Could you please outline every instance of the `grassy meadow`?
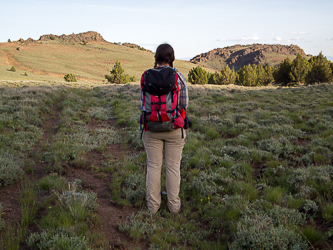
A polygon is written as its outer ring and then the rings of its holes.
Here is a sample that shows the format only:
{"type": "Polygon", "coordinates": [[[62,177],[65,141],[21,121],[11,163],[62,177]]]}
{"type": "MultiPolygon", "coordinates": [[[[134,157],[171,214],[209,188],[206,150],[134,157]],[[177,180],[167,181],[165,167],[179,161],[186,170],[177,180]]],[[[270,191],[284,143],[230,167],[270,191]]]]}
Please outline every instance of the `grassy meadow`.
{"type": "MultiPolygon", "coordinates": [[[[105,81],[105,74],[109,73],[118,58],[126,73],[132,76],[135,76],[137,81],[139,81],[144,70],[154,67],[154,55],[148,52],[116,44],[108,43],[98,44],[100,43],[93,43],[85,45],[73,45],[56,41],[38,42],[23,44],[19,42],[5,43],[0,43],[0,79],[17,80],[33,80],[37,81],[44,80],[55,80],[61,78],[66,74],[71,73],[75,74],[79,80],[84,80],[105,81]],[[19,72],[9,72],[10,66],[15,66],[19,72]],[[24,72],[27,72],[28,76],[24,76],[24,72]],[[20,46],[20,50],[16,49],[20,46]]],[[[187,61],[176,60],[174,66],[186,76],[195,65],[187,61]]],[[[211,69],[205,69],[211,72],[215,71],[211,69]]]]}
{"type": "MultiPolygon", "coordinates": [[[[184,148],[181,169],[182,177],[180,195],[185,209],[178,215],[169,214],[166,204],[166,197],[162,197],[161,211],[152,216],[145,207],[145,167],[146,157],[140,137],[138,119],[140,114],[139,87],[137,83],[122,85],[102,85],[98,82],[81,82],[72,84],[54,81],[0,81],[0,227],[1,245],[5,249],[230,249],[333,249],[333,84],[285,88],[273,86],[248,88],[236,86],[189,86],[190,101],[188,115],[194,126],[187,131],[187,142],[184,148]],[[15,193],[17,198],[8,198],[15,193]]],[[[165,190],[165,172],[162,170],[162,190],[165,190]]],[[[93,78],[93,72],[80,77],[93,78]]],[[[24,63],[23,53],[18,58],[24,63]]],[[[92,46],[84,49],[97,49],[92,46]]],[[[146,52],[140,52],[146,58],[146,52]]]]}

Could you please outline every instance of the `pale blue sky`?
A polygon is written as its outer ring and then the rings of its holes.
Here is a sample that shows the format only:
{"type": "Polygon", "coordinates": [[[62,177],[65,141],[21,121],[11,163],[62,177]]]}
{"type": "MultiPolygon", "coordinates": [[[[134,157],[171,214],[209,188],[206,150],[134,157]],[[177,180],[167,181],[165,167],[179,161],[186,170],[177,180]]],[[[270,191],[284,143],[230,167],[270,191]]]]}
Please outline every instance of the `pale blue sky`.
{"type": "Polygon", "coordinates": [[[297,44],[308,54],[317,55],[321,50],[325,56],[333,60],[333,0],[302,0],[283,0],[279,1],[257,0],[237,0],[233,1],[201,0],[157,1],[149,0],[137,1],[131,0],[115,1],[97,0],[93,1],[81,0],[51,0],[47,1],[35,0],[0,0],[1,13],[0,18],[0,42],[5,42],[9,39],[14,40],[31,38],[37,39],[42,35],[51,33],[56,35],[78,33],[88,31],[97,31],[109,42],[132,42],[154,51],[159,43],[168,42],[174,47],[177,59],[189,59],[201,53],[217,48],[239,44],[264,43],[269,44],[297,44]]]}

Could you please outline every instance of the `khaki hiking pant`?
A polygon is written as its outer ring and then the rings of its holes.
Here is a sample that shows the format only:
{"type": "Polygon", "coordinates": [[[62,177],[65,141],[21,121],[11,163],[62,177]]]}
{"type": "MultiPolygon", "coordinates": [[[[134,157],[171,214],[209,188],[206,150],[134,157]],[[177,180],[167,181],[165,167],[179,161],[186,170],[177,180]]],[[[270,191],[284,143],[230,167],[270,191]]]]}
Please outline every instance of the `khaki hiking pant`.
{"type": "Polygon", "coordinates": [[[145,131],[143,134],[143,142],[147,155],[147,164],[146,187],[146,196],[148,209],[153,213],[157,212],[161,203],[161,173],[163,157],[163,148],[164,148],[166,176],[166,188],[168,201],[167,205],[171,213],[179,213],[181,204],[179,196],[180,184],[181,177],[180,176],[180,165],[183,147],[185,143],[186,133],[183,129],[184,137],[183,139],[181,129],[176,129],[176,130],[165,132],[157,132],[145,131]]]}

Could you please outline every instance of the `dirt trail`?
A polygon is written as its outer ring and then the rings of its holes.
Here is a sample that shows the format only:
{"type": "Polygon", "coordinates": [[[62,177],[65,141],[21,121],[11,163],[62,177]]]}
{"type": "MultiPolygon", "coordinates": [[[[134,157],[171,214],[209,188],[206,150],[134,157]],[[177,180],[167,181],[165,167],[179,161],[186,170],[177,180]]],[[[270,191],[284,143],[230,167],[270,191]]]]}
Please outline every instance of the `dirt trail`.
{"type": "MultiPolygon", "coordinates": [[[[40,160],[41,148],[43,144],[44,146],[47,142],[56,132],[55,128],[59,122],[60,111],[58,109],[58,104],[54,104],[52,108],[54,112],[53,116],[48,113],[45,118],[45,125],[43,130],[44,134],[37,144],[33,148],[30,160],[36,163],[31,167],[31,173],[27,173],[26,176],[32,181],[36,183],[46,174],[45,168],[47,164],[39,161],[40,160]]],[[[3,205],[5,214],[2,217],[6,224],[15,225],[20,222],[21,218],[21,211],[19,201],[20,192],[19,191],[21,180],[10,186],[6,187],[0,187],[0,202],[3,205]]]]}
{"type": "MultiPolygon", "coordinates": [[[[79,179],[83,181],[83,190],[97,192],[98,202],[99,205],[97,210],[100,220],[103,224],[103,228],[95,228],[105,234],[108,240],[111,249],[131,249],[135,248],[144,249],[148,249],[148,242],[134,242],[124,233],[118,231],[118,223],[122,222],[130,215],[139,211],[139,208],[127,207],[121,207],[113,203],[111,199],[111,192],[109,180],[112,174],[108,174],[103,178],[99,178],[95,173],[90,170],[83,169],[79,169],[66,165],[66,172],[65,176],[69,182],[75,179],[79,179]]],[[[36,183],[47,174],[45,168],[47,164],[40,161],[40,158],[43,152],[43,146],[47,145],[48,143],[57,132],[60,119],[60,111],[58,108],[62,100],[53,105],[51,115],[49,112],[45,117],[44,134],[38,143],[34,146],[31,158],[36,162],[32,167],[32,172],[25,175],[36,183]]],[[[2,217],[6,223],[15,224],[19,223],[21,219],[21,213],[19,203],[19,188],[21,180],[8,187],[0,187],[0,201],[3,205],[5,214],[2,217]]],[[[126,154],[126,150],[119,145],[111,145],[107,147],[106,152],[113,155],[115,158],[120,160],[126,154]]],[[[106,159],[101,152],[94,150],[87,153],[87,159],[93,159],[94,166],[99,166],[106,159]]],[[[28,229],[30,233],[40,230],[35,225],[31,225],[28,229]]],[[[89,125],[90,128],[97,127],[96,120],[89,125]]],[[[37,215],[38,218],[47,211],[42,210],[41,209],[37,215]]],[[[40,193],[39,202],[43,199],[46,194],[40,193]]],[[[107,124],[114,125],[115,120],[110,120],[107,124]]],[[[28,249],[25,243],[22,249],[28,249]]]]}

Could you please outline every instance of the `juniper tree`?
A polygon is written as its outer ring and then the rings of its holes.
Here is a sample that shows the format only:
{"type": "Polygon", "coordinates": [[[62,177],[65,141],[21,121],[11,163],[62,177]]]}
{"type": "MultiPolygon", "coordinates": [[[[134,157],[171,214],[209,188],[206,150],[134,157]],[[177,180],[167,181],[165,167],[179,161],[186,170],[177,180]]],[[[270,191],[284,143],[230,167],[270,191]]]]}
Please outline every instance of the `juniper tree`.
{"type": "Polygon", "coordinates": [[[231,70],[230,68],[227,64],[221,71],[221,84],[226,85],[230,84],[234,84],[236,83],[237,75],[234,69],[234,66],[231,70]]]}
{"type": "Polygon", "coordinates": [[[277,70],[275,71],[274,78],[276,82],[279,82],[285,84],[285,85],[289,83],[290,81],[290,77],[291,65],[292,63],[289,57],[288,57],[282,61],[278,66],[277,70]]]}
{"type": "Polygon", "coordinates": [[[195,68],[191,69],[188,75],[189,82],[191,82],[193,84],[199,84],[203,85],[208,83],[208,75],[207,73],[202,67],[198,66],[195,68]]]}
{"type": "Polygon", "coordinates": [[[256,85],[259,86],[268,85],[266,84],[267,78],[266,80],[267,76],[265,75],[267,75],[265,70],[263,66],[261,65],[259,65],[256,69],[257,78],[256,79],[256,85]]]}
{"type": "Polygon", "coordinates": [[[213,73],[207,73],[208,75],[208,84],[210,84],[221,85],[222,83],[221,77],[221,73],[217,71],[213,73]]]}
{"type": "Polygon", "coordinates": [[[308,72],[310,71],[310,64],[307,59],[300,54],[298,54],[296,58],[293,61],[291,65],[291,69],[289,75],[291,81],[297,83],[303,83],[306,81],[308,72]]]}
{"type": "Polygon", "coordinates": [[[108,81],[109,82],[119,84],[128,82],[132,82],[136,81],[135,76],[132,76],[132,77],[127,74],[124,74],[124,69],[123,69],[119,60],[116,60],[116,62],[113,68],[108,75],[105,75],[105,77],[108,81]]]}
{"type": "Polygon", "coordinates": [[[320,52],[321,53],[317,56],[312,57],[309,59],[309,63],[311,66],[311,70],[309,71],[308,78],[308,82],[329,82],[333,80],[331,65],[331,62],[327,60],[327,58],[320,52]]]}
{"type": "Polygon", "coordinates": [[[270,83],[274,81],[274,68],[272,66],[268,65],[269,66],[265,66],[266,77],[266,81],[264,85],[268,85],[270,83]]]}
{"type": "Polygon", "coordinates": [[[252,65],[248,64],[241,68],[237,73],[238,77],[237,78],[237,83],[238,85],[247,86],[256,86],[257,82],[256,83],[257,79],[256,65],[252,65]]]}

